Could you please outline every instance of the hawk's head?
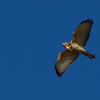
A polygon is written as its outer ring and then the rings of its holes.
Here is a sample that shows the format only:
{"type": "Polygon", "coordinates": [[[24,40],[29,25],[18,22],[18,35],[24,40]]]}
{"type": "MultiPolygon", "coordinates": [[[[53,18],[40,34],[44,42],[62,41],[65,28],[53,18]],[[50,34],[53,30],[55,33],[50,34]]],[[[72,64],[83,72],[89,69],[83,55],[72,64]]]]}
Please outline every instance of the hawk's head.
{"type": "Polygon", "coordinates": [[[71,43],[64,42],[64,43],[61,44],[67,49],[70,50],[72,48],[71,43]]]}

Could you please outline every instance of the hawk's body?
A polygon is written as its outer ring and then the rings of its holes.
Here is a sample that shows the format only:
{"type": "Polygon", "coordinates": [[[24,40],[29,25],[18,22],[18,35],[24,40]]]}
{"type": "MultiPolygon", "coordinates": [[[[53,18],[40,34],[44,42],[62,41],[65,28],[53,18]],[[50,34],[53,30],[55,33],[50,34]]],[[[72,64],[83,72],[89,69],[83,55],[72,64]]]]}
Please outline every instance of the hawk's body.
{"type": "Polygon", "coordinates": [[[66,50],[63,52],[59,53],[57,61],[55,67],[57,75],[58,73],[58,77],[60,76],[61,78],[61,76],[66,70],[69,66],[69,65],[73,63],[76,58],[77,58],[79,54],[83,54],[90,58],[90,59],[95,58],[95,56],[87,52],[83,47],[85,46],[90,34],[90,32],[93,22],[92,20],[88,19],[88,20],[81,22],[79,26],[77,28],[73,33],[73,37],[70,43],[68,43],[66,42],[62,44],[65,48],[66,46],[66,50]]]}

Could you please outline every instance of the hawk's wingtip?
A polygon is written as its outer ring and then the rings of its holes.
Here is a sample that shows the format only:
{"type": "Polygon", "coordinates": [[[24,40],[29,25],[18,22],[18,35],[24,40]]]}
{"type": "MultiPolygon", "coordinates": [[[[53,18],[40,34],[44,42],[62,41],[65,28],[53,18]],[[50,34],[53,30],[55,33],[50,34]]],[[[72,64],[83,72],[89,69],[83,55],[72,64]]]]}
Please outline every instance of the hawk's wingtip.
{"type": "Polygon", "coordinates": [[[55,68],[57,76],[60,77],[61,77],[62,74],[59,73],[56,67],[56,63],[55,66],[55,68]]]}
{"type": "Polygon", "coordinates": [[[88,19],[83,21],[79,24],[86,23],[86,22],[89,23],[89,21],[92,25],[94,21],[92,20],[94,19],[88,19]]]}

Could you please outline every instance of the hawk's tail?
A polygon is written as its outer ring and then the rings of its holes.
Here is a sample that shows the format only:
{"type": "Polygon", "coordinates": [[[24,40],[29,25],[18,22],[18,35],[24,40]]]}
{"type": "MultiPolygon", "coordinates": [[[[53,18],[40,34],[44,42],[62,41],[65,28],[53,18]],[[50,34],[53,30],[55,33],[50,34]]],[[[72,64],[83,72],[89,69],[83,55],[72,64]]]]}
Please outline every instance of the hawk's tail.
{"type": "Polygon", "coordinates": [[[87,52],[85,52],[84,55],[85,55],[89,58],[91,59],[95,58],[95,55],[91,54],[87,52]]]}

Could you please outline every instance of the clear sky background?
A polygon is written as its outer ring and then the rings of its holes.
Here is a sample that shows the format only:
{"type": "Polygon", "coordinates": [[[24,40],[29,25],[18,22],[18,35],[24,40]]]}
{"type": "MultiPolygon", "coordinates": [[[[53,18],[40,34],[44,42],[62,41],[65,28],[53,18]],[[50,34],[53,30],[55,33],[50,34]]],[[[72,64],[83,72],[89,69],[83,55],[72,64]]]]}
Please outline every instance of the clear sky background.
{"type": "Polygon", "coordinates": [[[100,100],[100,0],[0,0],[0,100],[100,100]],[[93,19],[94,23],[91,32],[90,37],[85,48],[89,52],[95,55],[97,57],[94,59],[90,59],[83,55],[80,55],[76,60],[59,79],[54,68],[59,52],[66,50],[62,45],[63,42],[70,42],[73,36],[73,32],[77,27],[83,20],[87,20],[88,18],[93,19]]]}

